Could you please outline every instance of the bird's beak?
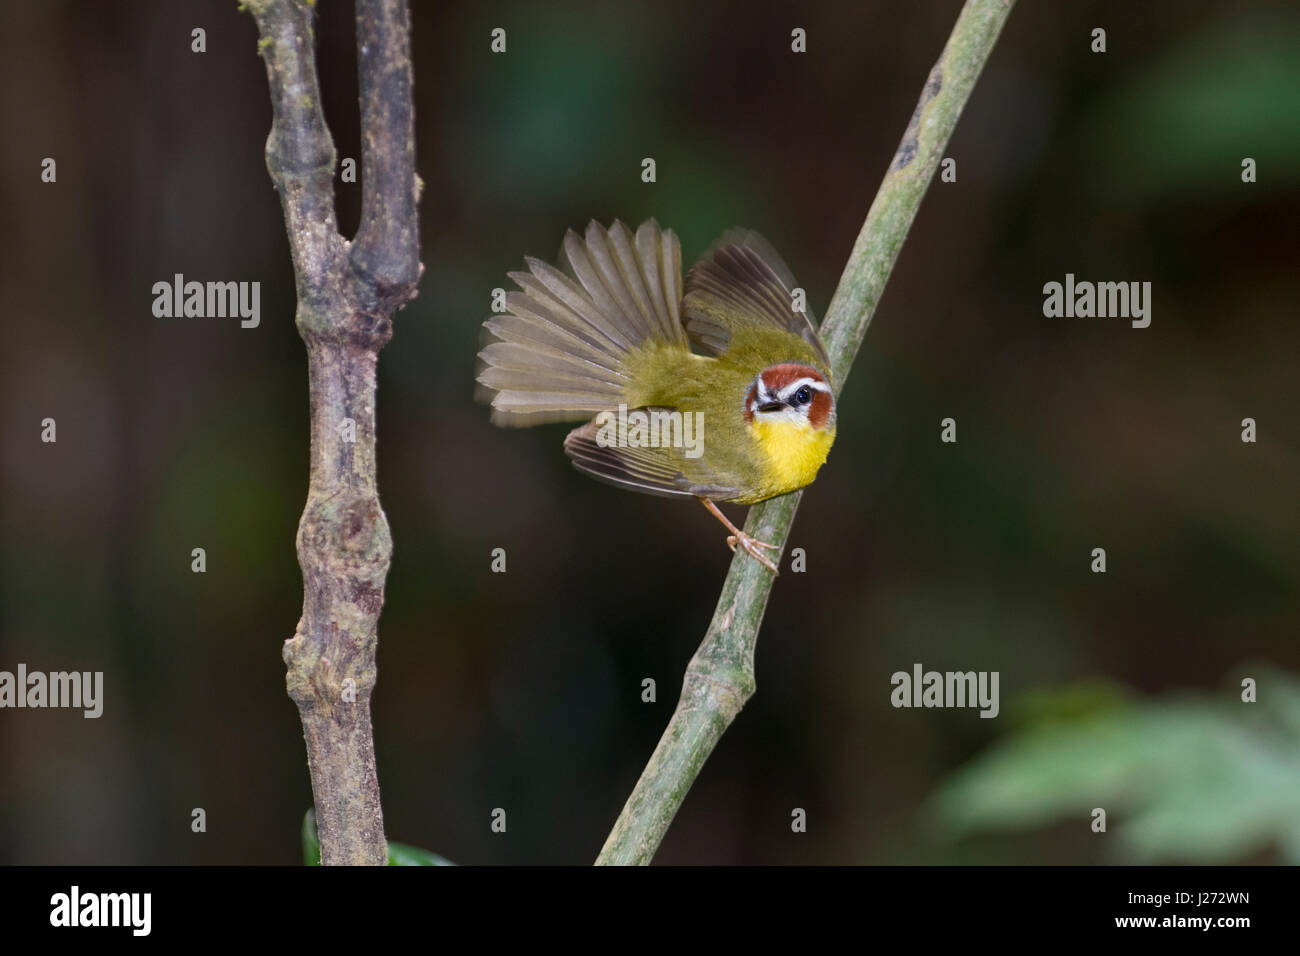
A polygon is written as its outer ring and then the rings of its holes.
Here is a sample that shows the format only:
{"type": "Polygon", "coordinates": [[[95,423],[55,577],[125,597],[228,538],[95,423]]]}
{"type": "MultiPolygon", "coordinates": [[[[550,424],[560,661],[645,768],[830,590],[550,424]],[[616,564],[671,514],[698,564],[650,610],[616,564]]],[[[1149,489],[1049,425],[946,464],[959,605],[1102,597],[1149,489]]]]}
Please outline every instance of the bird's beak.
{"type": "Polygon", "coordinates": [[[758,410],[761,412],[775,412],[780,410],[785,407],[784,403],[779,401],[775,401],[759,406],[758,410]]]}

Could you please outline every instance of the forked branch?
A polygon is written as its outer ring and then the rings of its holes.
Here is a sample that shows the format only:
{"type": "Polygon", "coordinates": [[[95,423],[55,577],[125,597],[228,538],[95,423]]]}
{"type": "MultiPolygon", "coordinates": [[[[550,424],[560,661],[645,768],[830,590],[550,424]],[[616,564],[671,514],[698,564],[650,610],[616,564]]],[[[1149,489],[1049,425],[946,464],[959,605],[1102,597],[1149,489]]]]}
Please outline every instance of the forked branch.
{"type": "Polygon", "coordinates": [[[335,152],[322,111],[314,52],[314,5],[296,0],[246,0],[259,29],[273,107],[273,123],[266,150],[267,165],[281,198],[293,261],[298,298],[296,323],[307,347],[311,425],[310,483],[296,543],[304,580],[304,611],[295,633],[284,645],[288,689],[303,722],[323,864],[385,864],[387,857],[369,703],[376,680],[377,626],[391,554],[391,536],[377,492],[375,441],[375,376],[378,353],[392,335],[391,315],[415,294],[419,273],[408,16],[405,0],[357,0],[364,178],[362,226],[352,245],[338,234],[333,191],[335,152]]]}

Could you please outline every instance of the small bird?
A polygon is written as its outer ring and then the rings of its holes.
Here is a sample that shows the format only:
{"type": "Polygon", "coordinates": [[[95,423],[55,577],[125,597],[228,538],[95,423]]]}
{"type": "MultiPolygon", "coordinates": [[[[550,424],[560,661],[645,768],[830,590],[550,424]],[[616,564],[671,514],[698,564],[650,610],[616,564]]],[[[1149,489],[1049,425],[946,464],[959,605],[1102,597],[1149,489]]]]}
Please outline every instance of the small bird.
{"type": "Polygon", "coordinates": [[[680,245],[674,233],[649,220],[634,232],[617,220],[607,229],[592,220],[582,238],[570,229],[562,244],[560,269],[528,256],[528,271],[508,274],[520,288],[505,295],[506,311],[484,320],[486,344],[479,353],[478,398],[491,404],[494,424],[513,427],[591,419],[567,435],[563,448],[579,470],[616,486],[655,495],[698,498],[728,530],[727,545],[741,548],[774,573],[778,569],[763,552],[777,547],[746,535],[720,511],[715,501],[751,504],[799,489],[813,481],[828,455],[836,432],[836,406],[829,361],[810,312],[796,299],[794,278],[768,243],[752,231],[732,230],[721,237],[682,280],[680,245]]]}

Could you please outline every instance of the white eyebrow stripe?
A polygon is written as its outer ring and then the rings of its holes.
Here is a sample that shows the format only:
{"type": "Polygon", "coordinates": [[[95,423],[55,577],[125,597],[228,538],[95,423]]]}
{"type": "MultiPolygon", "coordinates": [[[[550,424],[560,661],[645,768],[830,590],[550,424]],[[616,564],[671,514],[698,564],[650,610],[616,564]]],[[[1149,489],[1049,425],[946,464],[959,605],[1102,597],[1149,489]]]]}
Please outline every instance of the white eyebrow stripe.
{"type": "Polygon", "coordinates": [[[808,377],[804,377],[795,381],[783,389],[779,394],[783,396],[791,394],[803,386],[807,386],[817,391],[829,393],[832,389],[825,383],[808,377]]]}

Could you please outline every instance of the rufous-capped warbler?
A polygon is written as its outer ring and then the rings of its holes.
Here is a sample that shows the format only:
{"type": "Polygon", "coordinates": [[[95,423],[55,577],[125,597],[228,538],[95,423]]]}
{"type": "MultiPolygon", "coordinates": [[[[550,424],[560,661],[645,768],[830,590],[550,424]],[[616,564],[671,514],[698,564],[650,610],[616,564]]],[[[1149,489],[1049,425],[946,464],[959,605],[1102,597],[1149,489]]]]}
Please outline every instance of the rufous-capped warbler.
{"type": "Polygon", "coordinates": [[[808,310],[795,300],[796,282],[773,249],[754,231],[732,230],[717,241],[682,281],[680,245],[675,234],[650,220],[633,232],[618,220],[607,230],[593,220],[582,238],[570,229],[562,243],[561,270],[529,256],[528,271],[509,273],[521,289],[505,295],[506,311],[483,322],[490,341],[480,352],[479,399],[491,402],[493,423],[508,426],[591,419],[567,435],[563,446],[577,468],[600,480],[644,493],[698,498],[729,529],[728,546],[739,546],[772,571],[778,570],[762,550],[776,547],[746,535],[719,511],[714,501],[750,504],[799,489],[813,481],[835,438],[836,408],[827,355],[808,310]]]}

